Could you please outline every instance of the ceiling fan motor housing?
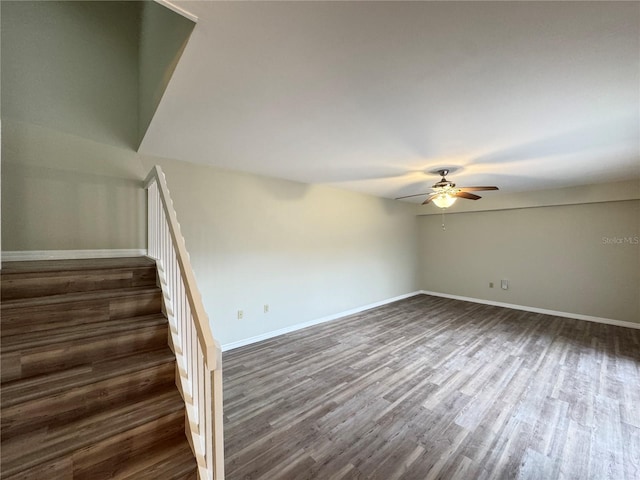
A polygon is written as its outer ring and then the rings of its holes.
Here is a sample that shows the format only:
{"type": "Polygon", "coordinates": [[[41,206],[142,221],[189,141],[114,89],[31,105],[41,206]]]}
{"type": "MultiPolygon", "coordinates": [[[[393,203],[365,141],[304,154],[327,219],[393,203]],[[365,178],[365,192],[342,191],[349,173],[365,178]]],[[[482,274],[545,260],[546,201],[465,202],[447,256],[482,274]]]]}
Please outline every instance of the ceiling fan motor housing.
{"type": "Polygon", "coordinates": [[[436,172],[442,177],[440,181],[434,184],[432,188],[436,189],[451,189],[455,187],[454,183],[447,180],[446,180],[445,176],[449,173],[450,169],[441,169],[436,172]]]}
{"type": "Polygon", "coordinates": [[[444,188],[448,187],[449,188],[453,188],[455,187],[455,183],[448,181],[443,177],[443,179],[433,185],[433,188],[444,188]]]}

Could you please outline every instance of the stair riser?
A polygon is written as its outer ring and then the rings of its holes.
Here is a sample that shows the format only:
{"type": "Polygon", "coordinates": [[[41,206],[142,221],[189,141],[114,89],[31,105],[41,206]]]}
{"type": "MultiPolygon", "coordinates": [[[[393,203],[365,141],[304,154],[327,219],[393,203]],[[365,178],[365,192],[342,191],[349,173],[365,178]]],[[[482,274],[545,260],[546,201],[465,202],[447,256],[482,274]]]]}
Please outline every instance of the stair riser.
{"type": "Polygon", "coordinates": [[[71,303],[61,303],[45,305],[34,307],[5,307],[1,309],[2,319],[2,336],[10,336],[35,331],[49,330],[76,325],[153,314],[161,311],[162,295],[160,291],[141,293],[142,294],[95,300],[79,301],[71,303]]]}
{"type": "Polygon", "coordinates": [[[117,407],[155,393],[175,388],[175,362],[169,362],[157,366],[80,387],[56,394],[21,403],[17,403],[10,407],[2,409],[2,439],[5,441],[15,435],[40,428],[45,425],[52,427],[90,415],[100,410],[117,407]]]}
{"type": "Polygon", "coordinates": [[[167,344],[167,330],[166,326],[147,327],[104,338],[99,337],[25,350],[20,350],[2,353],[2,374],[3,382],[49,373],[101,359],[115,358],[160,348],[167,344]]]}
{"type": "Polygon", "coordinates": [[[132,269],[113,269],[81,271],[27,273],[16,273],[2,274],[0,291],[3,301],[23,298],[29,298],[78,292],[86,292],[133,287],[156,286],[156,271],[154,267],[132,269]]]}

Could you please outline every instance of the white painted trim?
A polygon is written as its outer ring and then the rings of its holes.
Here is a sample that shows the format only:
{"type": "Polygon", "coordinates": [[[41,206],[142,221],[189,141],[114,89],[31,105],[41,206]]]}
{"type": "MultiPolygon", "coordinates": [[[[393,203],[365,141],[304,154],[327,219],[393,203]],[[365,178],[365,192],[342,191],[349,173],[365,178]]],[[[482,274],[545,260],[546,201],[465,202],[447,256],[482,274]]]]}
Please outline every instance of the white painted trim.
{"type": "Polygon", "coordinates": [[[419,293],[435,296],[495,306],[530,312],[575,319],[623,327],[629,328],[640,329],[640,323],[619,320],[580,314],[552,310],[534,307],[525,306],[475,298],[423,290],[419,293]]]}
{"type": "Polygon", "coordinates": [[[421,290],[413,292],[363,306],[352,309],[335,314],[293,325],[280,329],[268,332],[242,340],[223,345],[221,347],[223,352],[255,343],[302,329],[319,324],[336,320],[374,308],[421,294],[421,290]]]}
{"type": "Polygon", "coordinates": [[[98,258],[114,258],[144,256],[148,255],[146,249],[103,249],[99,250],[59,250],[27,251],[2,251],[2,261],[24,261],[47,260],[85,259],[98,258]]]}
{"type": "Polygon", "coordinates": [[[190,20],[197,24],[198,18],[197,16],[178,6],[166,0],[155,0],[155,2],[161,5],[190,20]]]}

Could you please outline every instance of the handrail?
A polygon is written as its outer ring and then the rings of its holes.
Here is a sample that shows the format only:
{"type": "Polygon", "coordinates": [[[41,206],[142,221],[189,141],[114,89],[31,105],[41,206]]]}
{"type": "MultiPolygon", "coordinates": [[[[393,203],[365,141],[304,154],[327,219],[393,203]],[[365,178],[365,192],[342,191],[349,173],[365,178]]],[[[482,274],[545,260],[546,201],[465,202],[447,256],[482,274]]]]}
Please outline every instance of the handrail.
{"type": "Polygon", "coordinates": [[[198,339],[205,356],[206,364],[210,370],[216,370],[216,365],[221,359],[221,350],[214,339],[209,324],[208,320],[196,282],[190,262],[190,258],[186,248],[184,238],[181,233],[175,210],[169,193],[164,174],[160,166],[155,165],[145,180],[145,186],[147,190],[152,182],[157,182],[159,192],[171,235],[180,269],[183,275],[183,279],[188,300],[193,313],[198,334],[198,339]]]}
{"type": "Polygon", "coordinates": [[[145,180],[148,202],[148,255],[156,261],[164,299],[164,304],[170,327],[171,346],[175,354],[178,367],[178,384],[186,406],[186,423],[187,435],[198,463],[199,479],[222,480],[224,476],[224,460],[222,418],[222,374],[221,351],[219,343],[214,339],[196,282],[184,241],[162,169],[155,165],[145,180]]]}

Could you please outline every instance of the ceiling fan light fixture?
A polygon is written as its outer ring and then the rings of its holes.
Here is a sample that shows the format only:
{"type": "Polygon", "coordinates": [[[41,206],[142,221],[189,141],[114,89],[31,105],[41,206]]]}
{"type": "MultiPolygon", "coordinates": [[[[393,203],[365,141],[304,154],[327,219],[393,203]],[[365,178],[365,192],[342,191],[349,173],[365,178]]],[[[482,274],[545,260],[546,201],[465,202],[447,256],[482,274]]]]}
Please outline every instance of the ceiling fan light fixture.
{"type": "Polygon", "coordinates": [[[487,191],[498,190],[497,186],[484,186],[456,187],[456,184],[446,179],[445,175],[449,174],[449,169],[440,169],[435,172],[441,176],[441,180],[437,182],[431,187],[434,192],[403,196],[396,198],[396,200],[425,195],[427,195],[426,200],[421,204],[426,205],[432,202],[439,208],[444,209],[452,206],[455,202],[457,198],[461,198],[469,200],[477,200],[483,197],[469,192],[482,191],[487,191]]]}
{"type": "Polygon", "coordinates": [[[453,205],[456,201],[456,197],[451,195],[448,193],[442,193],[433,198],[433,203],[437,206],[444,209],[449,207],[453,205]]]}

